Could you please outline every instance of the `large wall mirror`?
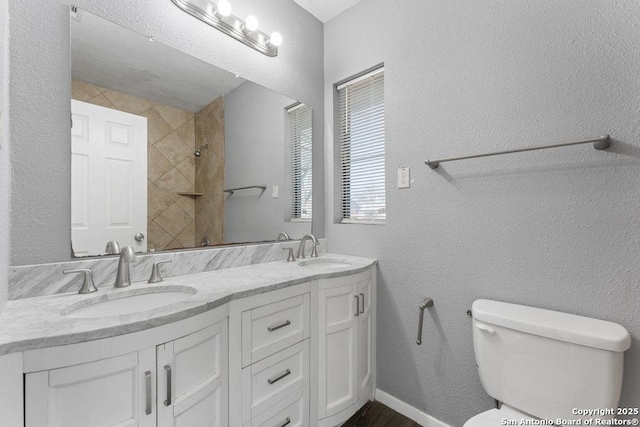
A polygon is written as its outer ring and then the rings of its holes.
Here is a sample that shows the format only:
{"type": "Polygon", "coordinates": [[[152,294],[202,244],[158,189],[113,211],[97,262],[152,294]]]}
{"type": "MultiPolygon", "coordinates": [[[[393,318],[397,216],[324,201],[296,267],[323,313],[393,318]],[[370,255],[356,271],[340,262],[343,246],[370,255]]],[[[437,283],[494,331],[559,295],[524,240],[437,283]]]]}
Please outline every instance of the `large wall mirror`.
{"type": "Polygon", "coordinates": [[[108,241],[131,246],[138,252],[170,250],[226,244],[274,241],[282,231],[294,239],[311,232],[312,206],[312,130],[311,109],[303,104],[82,10],[78,10],[71,21],[72,79],[72,243],[75,256],[105,255],[108,241]]]}

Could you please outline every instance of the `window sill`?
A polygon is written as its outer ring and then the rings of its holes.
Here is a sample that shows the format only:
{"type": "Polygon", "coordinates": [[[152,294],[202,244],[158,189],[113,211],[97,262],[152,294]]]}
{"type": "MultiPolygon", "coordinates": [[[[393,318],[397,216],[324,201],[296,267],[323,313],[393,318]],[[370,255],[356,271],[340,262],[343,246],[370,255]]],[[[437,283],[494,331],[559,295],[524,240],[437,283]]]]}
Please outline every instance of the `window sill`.
{"type": "Polygon", "coordinates": [[[354,219],[346,218],[348,219],[343,219],[339,222],[342,224],[368,225],[375,225],[382,226],[386,225],[386,220],[370,220],[358,219],[354,219]]]}

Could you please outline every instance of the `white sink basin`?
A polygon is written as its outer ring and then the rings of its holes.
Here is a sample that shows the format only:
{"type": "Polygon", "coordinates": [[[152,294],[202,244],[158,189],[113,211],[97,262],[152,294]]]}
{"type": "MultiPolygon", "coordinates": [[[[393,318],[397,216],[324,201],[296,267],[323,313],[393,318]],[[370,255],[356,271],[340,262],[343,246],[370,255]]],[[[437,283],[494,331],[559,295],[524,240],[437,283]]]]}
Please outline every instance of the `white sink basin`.
{"type": "Polygon", "coordinates": [[[128,314],[135,313],[162,307],[181,301],[185,300],[193,296],[197,291],[196,289],[184,286],[176,286],[174,287],[162,287],[134,290],[127,292],[99,296],[70,305],[61,312],[61,315],[73,318],[95,318],[128,314]]]}
{"type": "Polygon", "coordinates": [[[343,260],[324,258],[317,258],[299,262],[298,266],[310,269],[329,269],[346,267],[352,264],[343,260]]]}

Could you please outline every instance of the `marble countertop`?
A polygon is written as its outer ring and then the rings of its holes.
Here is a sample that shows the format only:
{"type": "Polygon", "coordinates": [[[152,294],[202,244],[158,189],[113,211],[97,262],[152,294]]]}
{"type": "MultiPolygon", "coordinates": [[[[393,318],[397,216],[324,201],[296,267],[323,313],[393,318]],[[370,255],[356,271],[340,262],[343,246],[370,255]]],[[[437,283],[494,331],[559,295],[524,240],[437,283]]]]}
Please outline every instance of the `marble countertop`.
{"type": "MultiPolygon", "coordinates": [[[[82,295],[73,292],[8,301],[0,316],[0,355],[21,351],[71,344],[121,335],[148,329],[191,317],[220,306],[232,300],[288,287],[317,279],[337,277],[360,272],[375,264],[375,260],[345,255],[325,254],[320,257],[293,262],[279,261],[218,270],[198,274],[169,277],[159,284],[149,284],[145,282],[135,282],[129,287],[121,289],[101,288],[98,292],[82,295]],[[144,293],[168,287],[188,286],[197,290],[195,294],[182,301],[150,310],[128,314],[95,318],[76,318],[63,316],[60,312],[68,312],[70,307],[80,307],[85,302],[92,302],[95,298],[104,299],[117,298],[119,294],[137,292],[144,293]],[[344,267],[319,267],[310,268],[299,266],[300,262],[323,259],[342,261],[350,264],[344,267]]],[[[78,288],[82,285],[79,278],[78,288]]]]}

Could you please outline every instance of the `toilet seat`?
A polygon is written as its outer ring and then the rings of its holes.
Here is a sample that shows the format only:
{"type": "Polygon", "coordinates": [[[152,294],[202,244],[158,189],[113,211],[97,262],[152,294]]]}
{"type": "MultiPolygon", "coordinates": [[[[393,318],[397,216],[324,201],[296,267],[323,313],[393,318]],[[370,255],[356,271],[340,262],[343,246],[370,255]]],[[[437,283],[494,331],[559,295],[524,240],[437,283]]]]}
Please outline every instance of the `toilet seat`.
{"type": "Polygon", "coordinates": [[[515,420],[518,426],[521,419],[528,420],[533,420],[536,419],[507,405],[503,404],[501,409],[493,409],[479,414],[473,417],[466,422],[463,427],[494,427],[504,425],[503,420],[515,420]]]}

